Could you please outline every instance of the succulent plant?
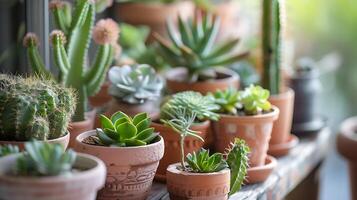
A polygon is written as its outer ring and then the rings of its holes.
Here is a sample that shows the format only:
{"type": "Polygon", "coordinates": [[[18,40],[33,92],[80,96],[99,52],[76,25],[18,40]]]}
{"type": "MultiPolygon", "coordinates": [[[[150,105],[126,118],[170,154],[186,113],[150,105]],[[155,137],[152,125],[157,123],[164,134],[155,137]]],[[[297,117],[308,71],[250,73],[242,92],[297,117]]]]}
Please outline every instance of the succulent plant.
{"type": "Polygon", "coordinates": [[[224,66],[240,60],[248,54],[246,53],[239,53],[232,56],[231,52],[238,43],[240,39],[231,39],[219,44],[215,43],[217,38],[220,22],[219,18],[208,13],[208,14],[201,16],[201,12],[197,12],[194,19],[190,19],[184,22],[182,18],[178,16],[178,24],[179,36],[176,32],[173,21],[169,20],[167,23],[167,29],[171,42],[167,40],[163,37],[157,34],[154,35],[160,45],[159,52],[164,59],[173,67],[184,67],[187,69],[188,73],[187,81],[192,82],[200,80],[211,79],[216,77],[215,68],[224,66]]]}
{"type": "MultiPolygon", "coordinates": [[[[111,64],[117,47],[117,42],[119,34],[117,23],[110,19],[105,19],[99,20],[93,28],[95,16],[95,4],[98,1],[88,0],[76,0],[73,12],[69,3],[65,1],[53,0],[50,3],[50,8],[53,14],[57,30],[52,31],[50,39],[52,46],[55,64],[59,72],[57,81],[67,87],[74,88],[78,95],[77,108],[73,120],[76,121],[81,121],[85,119],[84,115],[87,108],[87,97],[94,95],[98,92],[105,79],[106,72],[111,64]],[[88,66],[88,51],[90,44],[92,33],[92,29],[94,42],[99,45],[96,56],[90,68],[88,66]]],[[[38,49],[38,37],[33,33],[28,33],[24,39],[24,46],[27,47],[28,59],[35,74],[49,78],[55,78],[46,68],[40,56],[38,49]]]]}
{"type": "Polygon", "coordinates": [[[203,148],[197,152],[190,153],[186,155],[186,161],[189,167],[189,170],[193,172],[200,173],[208,173],[217,172],[222,170],[228,168],[228,165],[223,156],[223,154],[219,153],[215,153],[211,155],[209,155],[209,150],[203,149],[203,148]]]}
{"type": "Polygon", "coordinates": [[[270,111],[271,109],[271,105],[268,99],[270,95],[269,91],[259,86],[250,85],[250,86],[246,88],[242,91],[240,91],[239,96],[239,101],[241,105],[239,106],[241,110],[243,110],[245,114],[250,115],[254,115],[270,111]]]}
{"type": "Polygon", "coordinates": [[[184,108],[186,109],[185,113],[189,115],[195,114],[196,118],[195,121],[201,121],[209,119],[212,120],[218,120],[219,115],[214,112],[219,109],[219,107],[212,98],[208,96],[204,96],[198,92],[188,91],[176,93],[167,102],[162,105],[161,110],[160,119],[168,119],[173,118],[167,113],[173,113],[169,110],[177,110],[177,108],[184,108]]]}
{"type": "Polygon", "coordinates": [[[8,145],[0,145],[0,157],[6,156],[12,154],[18,153],[20,152],[18,146],[8,145]]]}
{"type": "Polygon", "coordinates": [[[44,142],[32,141],[25,144],[25,152],[18,158],[15,173],[16,171],[16,175],[27,176],[49,176],[66,175],[71,173],[74,163],[76,159],[76,153],[70,149],[66,152],[61,144],[51,144],[44,142]]]}
{"type": "Polygon", "coordinates": [[[223,113],[235,115],[239,112],[237,110],[240,104],[239,101],[239,91],[234,88],[231,87],[225,90],[219,90],[212,94],[212,93],[207,94],[213,98],[214,98],[216,104],[219,105],[218,113],[223,113]]]}
{"type": "Polygon", "coordinates": [[[140,65],[136,65],[130,66],[126,65],[121,67],[112,67],[109,72],[109,79],[111,82],[109,93],[117,99],[126,103],[133,104],[141,104],[148,100],[154,100],[160,97],[164,84],[163,80],[160,76],[156,74],[154,69],[151,66],[144,64],[140,65]]]}
{"type": "Polygon", "coordinates": [[[95,141],[99,144],[107,146],[117,146],[121,147],[134,146],[139,146],[146,145],[152,143],[156,139],[159,134],[154,132],[154,128],[150,128],[151,119],[149,118],[147,113],[141,113],[137,114],[134,118],[129,117],[124,113],[119,111],[111,116],[111,120],[102,114],[100,117],[102,128],[96,129],[97,137],[95,141]]]}
{"type": "Polygon", "coordinates": [[[75,108],[75,97],[72,90],[58,85],[51,81],[34,78],[29,78],[13,77],[5,75],[0,75],[0,140],[17,141],[26,141],[31,139],[46,140],[61,137],[67,133],[67,127],[75,108]]]}

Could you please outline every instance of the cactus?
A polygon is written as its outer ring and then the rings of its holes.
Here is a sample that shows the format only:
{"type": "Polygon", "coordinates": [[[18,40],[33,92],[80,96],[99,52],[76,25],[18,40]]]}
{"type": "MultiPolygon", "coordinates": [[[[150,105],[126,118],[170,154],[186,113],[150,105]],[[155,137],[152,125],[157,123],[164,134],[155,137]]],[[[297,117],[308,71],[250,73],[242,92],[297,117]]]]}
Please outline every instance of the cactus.
{"type": "Polygon", "coordinates": [[[8,145],[0,145],[0,157],[6,156],[11,154],[15,154],[20,152],[18,146],[8,145]]]}
{"type": "Polygon", "coordinates": [[[75,104],[75,98],[72,90],[55,84],[51,81],[29,78],[25,79],[18,77],[12,77],[5,75],[0,75],[0,140],[17,141],[26,141],[32,139],[45,140],[58,138],[66,134],[69,121],[74,112],[75,104]]]}
{"type": "MultiPolygon", "coordinates": [[[[74,11],[71,14],[71,7],[68,2],[53,0],[50,4],[50,8],[53,14],[55,23],[58,30],[52,31],[50,41],[52,46],[55,64],[59,70],[57,81],[67,87],[74,88],[78,95],[77,108],[72,121],[80,121],[84,120],[84,114],[87,109],[87,97],[94,95],[98,92],[105,78],[107,70],[112,62],[115,49],[119,34],[119,29],[116,23],[110,19],[105,19],[101,20],[93,27],[95,15],[95,2],[92,0],[76,0],[74,11]],[[90,68],[87,67],[88,63],[88,50],[93,30],[93,38],[95,43],[99,45],[96,56],[90,68]]],[[[49,78],[55,78],[46,69],[40,56],[38,50],[38,39],[34,33],[28,33],[24,39],[24,44],[27,48],[28,58],[34,73],[49,78]]]]}
{"type": "Polygon", "coordinates": [[[280,91],[280,60],[281,34],[280,27],[281,23],[280,16],[280,4],[279,0],[263,0],[262,30],[262,40],[263,60],[263,64],[264,68],[263,72],[262,83],[263,87],[269,90],[273,94],[278,94],[280,91]]]}
{"type": "Polygon", "coordinates": [[[112,67],[108,74],[111,85],[109,89],[109,93],[117,99],[123,102],[131,104],[141,104],[148,100],[154,100],[160,97],[164,85],[164,81],[160,76],[156,74],[154,69],[151,66],[144,64],[140,65],[136,65],[130,66],[126,65],[122,67],[112,67]]]}
{"type": "Polygon", "coordinates": [[[187,154],[186,159],[190,169],[190,171],[200,173],[207,173],[218,172],[229,167],[223,156],[223,154],[219,153],[215,153],[211,155],[209,155],[209,150],[203,149],[204,148],[200,149],[197,153],[195,152],[187,154]]]}

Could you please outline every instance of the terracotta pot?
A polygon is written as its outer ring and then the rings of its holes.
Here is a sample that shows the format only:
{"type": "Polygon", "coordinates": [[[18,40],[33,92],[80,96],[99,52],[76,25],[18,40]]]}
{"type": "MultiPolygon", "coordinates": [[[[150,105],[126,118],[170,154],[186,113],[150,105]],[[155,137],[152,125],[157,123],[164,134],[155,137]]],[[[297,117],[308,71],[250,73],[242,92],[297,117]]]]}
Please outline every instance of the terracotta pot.
{"type": "Polygon", "coordinates": [[[16,164],[19,154],[7,156],[0,159],[0,195],[2,200],[79,200],[95,200],[97,192],[100,189],[104,186],[106,170],[104,163],[96,157],[78,153],[74,168],[80,170],[74,172],[68,176],[33,177],[18,177],[9,175],[10,172],[16,164]]]}
{"type": "Polygon", "coordinates": [[[341,155],[347,159],[349,165],[350,185],[352,193],[352,200],[357,200],[357,117],[353,117],[346,120],[342,123],[340,128],[340,132],[337,137],[337,149],[341,155]]]}
{"type": "Polygon", "coordinates": [[[146,199],[150,191],[154,176],[160,161],[164,153],[164,145],[163,138],[159,137],[158,141],[150,145],[135,147],[109,147],[92,145],[86,144],[82,142],[84,139],[97,133],[93,130],[80,134],[76,139],[75,151],[81,152],[93,155],[103,160],[107,167],[107,175],[105,187],[98,193],[98,200],[115,200],[119,199],[134,200],[146,199]]]}
{"type": "Polygon", "coordinates": [[[225,169],[219,172],[209,173],[193,173],[185,172],[181,170],[177,169],[180,165],[179,163],[170,165],[167,169],[167,188],[170,195],[170,200],[216,200],[224,200],[228,199],[228,194],[230,190],[230,169],[225,169]]]}
{"type": "Polygon", "coordinates": [[[187,70],[184,68],[175,68],[168,71],[166,75],[166,81],[167,87],[170,92],[175,93],[185,91],[196,91],[205,94],[209,92],[214,92],[217,90],[224,90],[230,87],[239,88],[239,76],[233,71],[229,69],[224,68],[224,69],[217,70],[218,75],[220,78],[218,79],[200,82],[189,83],[184,81],[187,76],[187,70]]]}
{"type": "Polygon", "coordinates": [[[89,97],[89,102],[92,107],[101,107],[108,103],[113,98],[109,95],[108,91],[110,84],[109,82],[105,82],[101,87],[100,91],[95,95],[91,97],[89,97]]]}
{"type": "Polygon", "coordinates": [[[134,25],[145,25],[150,27],[151,31],[151,36],[149,39],[149,41],[153,40],[152,33],[156,32],[163,36],[167,35],[166,34],[166,20],[171,18],[175,21],[179,14],[183,19],[187,19],[189,17],[193,15],[194,7],[193,3],[190,1],[181,1],[174,3],[167,4],[151,3],[121,3],[115,4],[115,10],[118,20],[134,25]],[[137,13],[140,12],[140,15],[137,13]]]}
{"type": "Polygon", "coordinates": [[[294,106],[294,92],[292,89],[288,88],[285,92],[275,95],[270,96],[269,101],[270,101],[272,105],[274,105],[279,108],[280,112],[279,117],[274,123],[270,144],[281,144],[287,142],[288,142],[291,131],[293,114],[294,106]]]}
{"type": "Polygon", "coordinates": [[[78,122],[70,122],[69,127],[68,129],[71,134],[70,135],[69,147],[72,148],[74,147],[76,137],[80,134],[82,133],[93,129],[94,125],[95,118],[96,114],[96,110],[91,110],[93,111],[88,112],[85,114],[86,118],[86,120],[78,122]]]}
{"type": "MultiPolygon", "coordinates": [[[[166,170],[169,165],[175,163],[179,162],[181,160],[180,147],[180,136],[175,131],[170,128],[165,126],[162,124],[153,122],[151,125],[164,139],[165,145],[165,152],[163,157],[158,168],[155,178],[160,181],[165,181],[166,177],[166,170]]],[[[203,147],[204,143],[195,137],[190,136],[185,139],[185,153],[191,153],[197,151],[203,147]]],[[[210,127],[210,121],[205,121],[203,123],[191,126],[192,130],[201,132],[200,135],[205,140],[210,127]]]]}
{"type": "Polygon", "coordinates": [[[266,159],[268,148],[269,141],[271,136],[271,132],[273,127],[273,122],[278,119],[279,113],[279,109],[273,105],[273,110],[272,112],[260,115],[248,116],[241,116],[221,115],[220,120],[216,122],[213,122],[215,138],[215,150],[224,153],[229,146],[231,142],[233,142],[235,138],[239,138],[245,140],[251,151],[249,155],[249,162],[251,167],[260,166],[264,165],[266,159]]]}
{"type": "MultiPolygon", "coordinates": [[[[62,145],[65,149],[67,148],[70,140],[70,133],[68,132],[67,134],[59,138],[49,140],[45,141],[52,144],[57,144],[57,143],[62,145]]],[[[9,145],[18,146],[19,150],[22,151],[25,149],[25,143],[28,141],[0,141],[0,145],[9,145]]]]}

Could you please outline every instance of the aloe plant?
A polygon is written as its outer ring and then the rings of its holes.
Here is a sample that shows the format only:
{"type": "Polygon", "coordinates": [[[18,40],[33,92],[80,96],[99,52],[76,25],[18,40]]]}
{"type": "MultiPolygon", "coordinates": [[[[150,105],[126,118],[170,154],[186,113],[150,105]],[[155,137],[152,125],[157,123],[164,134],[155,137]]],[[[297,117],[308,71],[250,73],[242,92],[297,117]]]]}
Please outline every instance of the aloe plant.
{"type": "Polygon", "coordinates": [[[102,128],[95,129],[97,134],[95,139],[96,143],[107,146],[117,146],[121,147],[134,146],[139,146],[146,145],[152,143],[156,139],[159,134],[154,132],[154,128],[150,128],[151,120],[146,113],[140,113],[132,118],[120,111],[112,115],[110,119],[103,115],[100,116],[102,128]]]}
{"type": "MultiPolygon", "coordinates": [[[[58,77],[56,77],[57,81],[67,87],[74,88],[78,95],[77,108],[73,120],[78,121],[84,120],[84,114],[87,109],[87,97],[94,95],[98,92],[104,80],[107,71],[112,62],[116,47],[119,34],[119,30],[116,23],[110,19],[105,19],[101,20],[93,27],[95,16],[95,1],[91,0],[76,0],[75,7],[72,14],[69,2],[54,0],[50,4],[50,8],[53,14],[55,23],[58,30],[55,30],[51,33],[50,42],[52,46],[55,64],[59,71],[58,77]],[[92,63],[91,67],[87,69],[89,64],[88,59],[88,50],[92,34],[93,29],[93,39],[99,45],[95,59],[92,63]]],[[[38,41],[37,36],[33,33],[28,33],[24,39],[24,45],[27,49],[29,61],[34,73],[49,78],[56,78],[46,68],[42,60],[38,51],[38,41]]]]}
{"type": "Polygon", "coordinates": [[[8,155],[15,154],[20,152],[18,146],[8,145],[0,145],[0,157],[6,156],[8,155]]]}
{"type": "Polygon", "coordinates": [[[179,36],[176,32],[175,25],[172,20],[168,20],[167,25],[167,31],[171,42],[157,34],[154,35],[160,45],[159,52],[165,60],[168,63],[173,67],[184,67],[187,69],[188,73],[187,81],[192,82],[203,80],[216,78],[215,68],[228,65],[238,61],[245,57],[248,53],[241,53],[233,54],[231,53],[234,47],[239,43],[239,39],[230,39],[218,44],[216,42],[220,24],[220,18],[209,13],[202,16],[197,12],[194,19],[189,19],[185,22],[179,15],[178,20],[178,26],[179,36]]]}
{"type": "Polygon", "coordinates": [[[190,153],[186,155],[186,160],[190,171],[200,173],[208,173],[217,172],[222,170],[228,168],[228,165],[223,156],[223,154],[219,153],[215,153],[211,155],[209,154],[209,150],[203,149],[203,148],[197,152],[190,153]]]}

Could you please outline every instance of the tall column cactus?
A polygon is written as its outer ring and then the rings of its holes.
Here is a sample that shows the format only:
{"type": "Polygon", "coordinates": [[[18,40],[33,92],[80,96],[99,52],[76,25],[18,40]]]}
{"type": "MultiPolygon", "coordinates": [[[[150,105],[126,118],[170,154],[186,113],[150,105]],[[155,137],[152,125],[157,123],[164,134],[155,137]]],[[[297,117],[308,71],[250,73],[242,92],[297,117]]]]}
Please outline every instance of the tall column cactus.
{"type": "MultiPolygon", "coordinates": [[[[53,0],[50,4],[50,8],[53,14],[55,23],[58,29],[53,31],[50,36],[50,42],[52,46],[55,64],[59,70],[59,74],[57,78],[58,82],[62,83],[64,86],[74,88],[77,93],[78,98],[76,111],[72,121],[80,121],[84,120],[84,114],[87,108],[87,98],[97,93],[105,79],[106,73],[113,59],[115,52],[119,33],[119,29],[116,23],[110,19],[102,19],[93,27],[95,17],[96,1],[90,0],[76,0],[74,9],[72,13],[71,5],[67,2],[57,0],[53,0]],[[95,59],[92,63],[91,68],[87,67],[88,63],[88,50],[93,30],[93,38],[96,44],[99,45],[95,59]]],[[[28,55],[31,66],[35,73],[47,77],[54,77],[46,70],[38,51],[38,41],[36,36],[32,33],[28,33],[24,39],[24,43],[28,50],[28,55]]]]}
{"type": "Polygon", "coordinates": [[[278,94],[280,91],[280,58],[281,36],[281,31],[280,8],[280,4],[279,0],[263,0],[262,28],[262,38],[263,60],[263,67],[264,67],[262,80],[262,84],[264,88],[270,90],[271,94],[278,94]]]}

